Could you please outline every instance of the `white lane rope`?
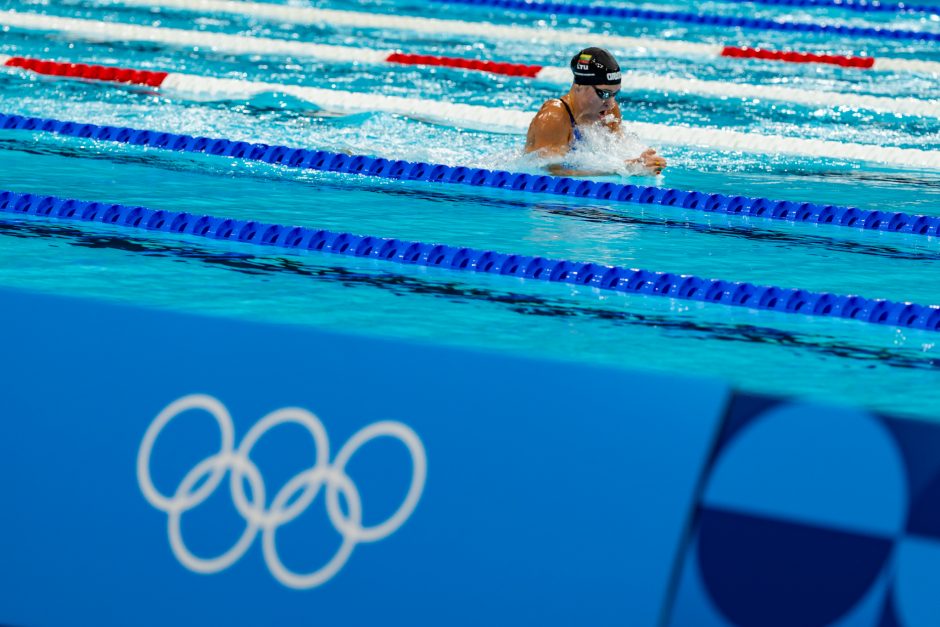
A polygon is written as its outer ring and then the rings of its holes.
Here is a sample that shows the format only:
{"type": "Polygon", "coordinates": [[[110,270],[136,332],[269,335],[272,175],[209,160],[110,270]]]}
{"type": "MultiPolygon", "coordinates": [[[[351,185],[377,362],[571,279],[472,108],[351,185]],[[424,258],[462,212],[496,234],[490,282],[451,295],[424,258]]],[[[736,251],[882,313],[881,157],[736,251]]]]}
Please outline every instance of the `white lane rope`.
{"type": "MultiPolygon", "coordinates": [[[[325,61],[349,63],[353,60],[365,64],[383,64],[393,52],[265,38],[97,21],[75,18],[67,18],[0,10],[0,25],[22,29],[52,31],[99,41],[142,41],[185,47],[203,48],[238,54],[284,55],[313,58],[325,61]]],[[[678,94],[691,94],[713,98],[731,98],[772,100],[821,107],[839,106],[906,115],[918,115],[940,118],[940,101],[911,98],[897,98],[818,91],[788,87],[746,84],[652,75],[631,72],[624,76],[623,90],[645,90],[678,94]]],[[[544,67],[536,74],[536,80],[554,84],[568,84],[571,80],[570,69],[557,67],[544,67]]]]}
{"type": "MultiPolygon", "coordinates": [[[[358,93],[296,85],[211,77],[168,72],[160,83],[160,89],[199,99],[245,99],[263,93],[282,93],[324,109],[341,113],[384,112],[420,119],[440,124],[495,132],[524,133],[535,112],[521,110],[452,103],[396,96],[372,95],[366,100],[358,93]]],[[[786,154],[834,159],[872,161],[896,166],[940,169],[940,152],[798,138],[762,135],[717,129],[632,122],[627,119],[625,128],[636,133],[639,139],[651,144],[688,145],[721,150],[736,150],[764,154],[786,154]]]]}
{"type": "MultiPolygon", "coordinates": [[[[690,94],[720,99],[727,98],[769,100],[826,108],[834,106],[916,116],[940,117],[940,101],[905,97],[888,97],[820,91],[772,85],[759,85],[721,81],[707,81],[693,78],[669,77],[631,72],[626,72],[623,77],[622,90],[643,90],[679,94],[690,94]]],[[[571,73],[567,68],[547,67],[538,72],[537,79],[560,84],[571,83],[571,73]]]]}
{"type": "Polygon", "coordinates": [[[440,35],[465,35],[498,39],[529,40],[571,44],[583,49],[588,41],[601,41],[609,47],[638,48],[695,55],[717,55],[724,49],[721,45],[662,40],[527,27],[499,25],[430,18],[311,8],[226,0],[102,0],[99,5],[110,5],[176,9],[190,12],[231,14],[293,24],[342,26],[355,28],[394,29],[440,35]]]}
{"type": "MultiPolygon", "coordinates": [[[[394,96],[372,95],[366,100],[358,93],[293,85],[215,78],[174,73],[168,75],[161,88],[207,97],[226,99],[244,98],[261,93],[285,93],[327,110],[348,113],[379,111],[421,119],[445,125],[497,132],[525,133],[535,111],[489,107],[394,96]]],[[[718,129],[624,121],[627,130],[635,132],[642,141],[652,144],[671,144],[723,150],[736,150],[760,154],[784,154],[844,160],[875,162],[893,166],[940,169],[940,152],[909,148],[900,148],[812,139],[765,135],[718,129]]]]}
{"type": "MultiPolygon", "coordinates": [[[[182,46],[190,46],[240,54],[303,56],[330,61],[350,62],[350,47],[326,45],[269,38],[251,37],[219,33],[144,26],[10,11],[0,11],[0,26],[23,29],[58,32],[102,42],[127,41],[142,41],[182,46]]],[[[356,49],[357,60],[367,63],[381,63],[389,53],[385,52],[356,49]]]]}
{"type": "MultiPolygon", "coordinates": [[[[577,49],[592,45],[623,49],[637,49],[693,56],[713,57],[722,55],[725,45],[634,37],[556,29],[501,25],[430,18],[300,7],[228,0],[102,0],[101,5],[108,5],[173,9],[214,14],[230,14],[294,24],[342,26],[351,28],[394,29],[438,35],[469,36],[475,40],[480,38],[547,42],[554,44],[564,44],[577,49]]],[[[901,72],[916,72],[940,74],[940,62],[887,58],[877,59],[871,69],[901,72]]]]}

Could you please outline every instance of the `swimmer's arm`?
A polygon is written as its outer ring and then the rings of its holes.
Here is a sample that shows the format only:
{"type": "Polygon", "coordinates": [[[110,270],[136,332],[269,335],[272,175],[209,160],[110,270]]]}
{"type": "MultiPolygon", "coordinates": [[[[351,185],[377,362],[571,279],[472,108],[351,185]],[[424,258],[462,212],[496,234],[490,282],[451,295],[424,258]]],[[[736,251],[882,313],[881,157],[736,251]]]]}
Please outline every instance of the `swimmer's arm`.
{"type": "MultiPolygon", "coordinates": [[[[563,105],[557,99],[545,103],[533,119],[528,130],[525,149],[526,153],[535,153],[542,158],[562,160],[569,150],[572,134],[571,125],[563,105]]],[[[658,175],[667,163],[653,151],[646,151],[640,157],[624,162],[637,170],[633,175],[658,175]]],[[[615,171],[581,170],[568,168],[561,163],[550,163],[547,167],[550,174],[557,176],[580,177],[592,177],[619,174],[615,171]]],[[[611,112],[613,119],[605,123],[614,132],[622,134],[622,117],[619,105],[615,104],[611,112]]]]}
{"type": "MultiPolygon", "coordinates": [[[[594,176],[602,176],[610,173],[597,170],[580,170],[568,168],[563,163],[549,163],[547,167],[548,172],[555,176],[581,177],[594,176]]],[[[556,154],[537,151],[537,154],[541,157],[550,157],[555,156],[562,157],[564,154],[556,154]]]]}
{"type": "MultiPolygon", "coordinates": [[[[664,159],[655,154],[655,150],[649,149],[638,158],[624,161],[631,167],[630,176],[644,176],[659,175],[666,164],[664,159]],[[648,158],[654,158],[656,162],[648,162],[648,158]]],[[[625,175],[623,171],[583,170],[570,169],[561,164],[549,164],[548,169],[549,173],[556,176],[579,177],[591,177],[615,175],[625,175]]]]}
{"type": "Polygon", "coordinates": [[[607,172],[599,170],[581,170],[568,168],[561,164],[550,164],[547,168],[550,174],[555,176],[578,177],[593,177],[614,174],[614,172],[607,172]]]}
{"type": "MultiPolygon", "coordinates": [[[[629,176],[659,176],[667,164],[666,160],[657,154],[655,149],[649,148],[638,157],[634,159],[629,159],[624,162],[630,169],[629,176]]],[[[556,176],[581,177],[592,177],[612,175],[624,175],[625,173],[621,171],[583,170],[570,169],[560,164],[552,164],[548,166],[549,172],[556,176]]]]}

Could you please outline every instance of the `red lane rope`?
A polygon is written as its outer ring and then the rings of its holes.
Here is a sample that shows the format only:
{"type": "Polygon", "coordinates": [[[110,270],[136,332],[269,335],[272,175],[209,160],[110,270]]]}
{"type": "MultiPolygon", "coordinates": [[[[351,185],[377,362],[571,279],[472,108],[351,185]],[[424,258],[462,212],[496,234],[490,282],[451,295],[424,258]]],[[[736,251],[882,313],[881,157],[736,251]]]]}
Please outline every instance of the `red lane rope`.
{"type": "Polygon", "coordinates": [[[65,63],[45,60],[20,57],[12,57],[5,62],[6,66],[23,68],[40,74],[81,78],[144,85],[155,87],[159,87],[168,75],[168,72],[159,72],[93,65],[65,63]]]}
{"type": "MultiPolygon", "coordinates": [[[[169,73],[114,67],[68,63],[21,57],[12,57],[5,62],[5,66],[22,68],[41,74],[98,80],[160,87],[169,73]]],[[[535,78],[545,68],[541,66],[404,53],[390,53],[384,60],[387,62],[409,65],[444,66],[519,77],[535,78]]],[[[792,52],[728,46],[721,51],[721,57],[750,58],[798,63],[820,63],[865,69],[873,67],[875,58],[792,52]]]]}
{"type": "Polygon", "coordinates": [[[816,63],[837,65],[845,67],[860,68],[866,69],[874,67],[875,59],[870,57],[858,57],[838,55],[834,55],[768,50],[754,48],[725,46],[720,56],[740,58],[751,58],[780,61],[795,63],[816,63]]]}
{"type": "MultiPolygon", "coordinates": [[[[535,78],[544,66],[494,62],[468,59],[401,53],[395,52],[386,57],[386,62],[414,65],[443,66],[482,71],[491,73],[535,78]]],[[[817,63],[864,69],[871,69],[874,65],[875,59],[871,57],[862,57],[769,50],[754,48],[725,46],[721,52],[721,57],[750,58],[796,63],[817,63]]]]}
{"type": "MultiPolygon", "coordinates": [[[[11,57],[5,64],[6,66],[23,68],[40,74],[92,79],[137,84],[159,87],[167,76],[168,72],[158,72],[92,65],[66,63],[21,57],[11,57]]],[[[496,74],[534,78],[544,66],[519,64],[415,54],[393,53],[384,59],[388,62],[410,65],[442,66],[481,71],[496,74]]]]}
{"type": "Polygon", "coordinates": [[[384,59],[388,62],[410,65],[442,66],[483,71],[498,74],[534,78],[544,66],[507,63],[426,55],[399,53],[395,52],[384,59]]]}

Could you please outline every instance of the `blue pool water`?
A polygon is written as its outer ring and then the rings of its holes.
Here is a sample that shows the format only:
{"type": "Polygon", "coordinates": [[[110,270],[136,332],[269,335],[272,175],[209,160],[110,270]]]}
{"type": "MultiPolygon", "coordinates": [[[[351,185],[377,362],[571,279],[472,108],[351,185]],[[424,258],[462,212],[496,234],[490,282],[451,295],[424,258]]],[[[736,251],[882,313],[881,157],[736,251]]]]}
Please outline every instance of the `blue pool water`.
{"type": "MultiPolygon", "coordinates": [[[[805,396],[923,417],[940,416],[940,353],[938,333],[594,290],[309,253],[303,254],[111,227],[0,216],[0,285],[164,308],[303,325],[634,369],[640,368],[727,379],[740,389],[805,396]]],[[[488,249],[927,304],[939,304],[940,244],[937,238],[707,214],[696,211],[325,173],[19,131],[1,131],[0,168],[5,189],[488,249]]],[[[64,80],[12,70],[0,73],[0,111],[411,160],[536,172],[541,165],[519,155],[522,136],[465,130],[377,112],[338,117],[277,93],[244,101],[197,101],[149,89],[64,80]]],[[[558,86],[446,68],[363,66],[279,57],[249,57],[151,44],[87,42],[53,34],[11,30],[0,39],[3,54],[335,88],[355,92],[366,101],[376,93],[527,110],[562,92],[558,86]]],[[[632,177],[638,184],[940,215],[940,171],[902,170],[865,163],[723,152],[686,146],[661,146],[670,164],[663,177],[632,177]]],[[[755,101],[635,92],[624,96],[624,119],[934,150],[940,149],[940,119],[755,101]]],[[[285,25],[234,16],[134,9],[94,2],[0,2],[1,9],[270,37],[381,49],[564,66],[572,51],[524,41],[469,41],[404,32],[285,25]]],[[[940,77],[721,59],[707,60],[617,50],[624,68],[704,79],[797,86],[849,93],[940,99],[940,77]]],[[[796,33],[764,33],[625,21],[602,23],[564,18],[557,26],[689,40],[940,61],[937,46],[906,41],[836,39],[796,33]]],[[[552,22],[545,17],[480,8],[409,2],[323,2],[322,7],[532,25],[552,22]]],[[[799,17],[858,25],[886,25],[887,16],[801,9],[799,17]]],[[[702,13],[781,17],[781,8],[714,3],[700,6],[702,13]]],[[[920,16],[893,16],[889,26],[940,32],[940,23],[920,16]]],[[[592,157],[599,166],[624,155],[605,145],[608,154],[592,157]]],[[[697,10],[694,3],[675,2],[659,10],[697,10]]]]}

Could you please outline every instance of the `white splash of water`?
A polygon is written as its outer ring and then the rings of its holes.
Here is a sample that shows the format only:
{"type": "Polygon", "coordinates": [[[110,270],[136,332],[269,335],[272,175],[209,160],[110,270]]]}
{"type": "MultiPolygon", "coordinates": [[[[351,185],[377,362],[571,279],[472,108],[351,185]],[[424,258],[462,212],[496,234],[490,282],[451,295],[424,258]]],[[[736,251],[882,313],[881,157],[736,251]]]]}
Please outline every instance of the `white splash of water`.
{"type": "Polygon", "coordinates": [[[593,170],[623,176],[630,176],[647,174],[647,170],[642,165],[630,162],[636,159],[649,147],[643,143],[625,126],[620,133],[612,132],[606,127],[599,123],[585,127],[580,127],[582,137],[565,158],[565,163],[575,169],[593,170]]]}

